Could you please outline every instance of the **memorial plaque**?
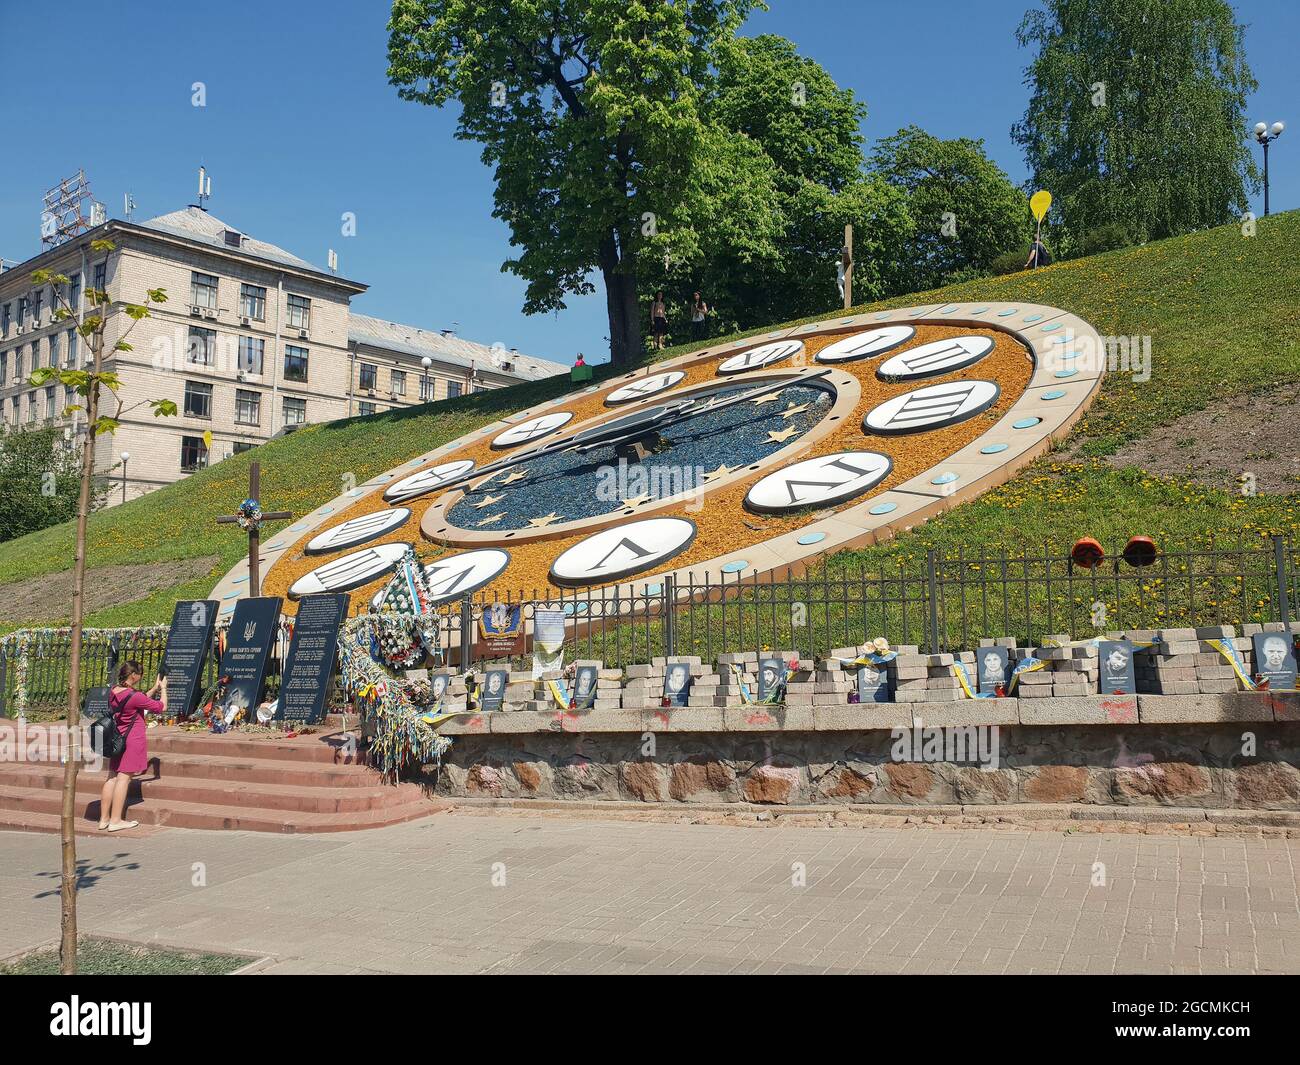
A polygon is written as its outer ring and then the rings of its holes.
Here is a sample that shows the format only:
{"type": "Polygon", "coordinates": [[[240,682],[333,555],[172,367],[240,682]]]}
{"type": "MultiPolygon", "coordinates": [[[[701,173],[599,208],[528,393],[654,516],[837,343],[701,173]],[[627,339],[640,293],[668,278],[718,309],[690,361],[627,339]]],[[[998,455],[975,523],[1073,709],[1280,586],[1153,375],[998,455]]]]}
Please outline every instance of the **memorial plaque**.
{"type": "Polygon", "coordinates": [[[692,682],[689,665],[685,663],[670,663],[666,665],[664,684],[664,693],[668,706],[681,707],[687,706],[692,682]]]}
{"type": "Polygon", "coordinates": [[[432,675],[430,679],[430,703],[435,706],[439,705],[446,695],[451,678],[449,673],[441,672],[432,675]]]}
{"type": "Polygon", "coordinates": [[[480,658],[498,658],[522,655],[524,639],[522,611],[521,605],[496,602],[484,608],[479,623],[480,639],[477,651],[480,658]]]}
{"type": "Polygon", "coordinates": [[[350,598],[347,594],[318,594],[301,598],[284,664],[275,719],[315,724],[323,720],[326,702],[335,665],[339,630],[347,616],[350,598]]]}
{"type": "Polygon", "coordinates": [[[85,691],[82,712],[82,717],[92,721],[99,719],[110,711],[110,700],[111,685],[91,687],[85,691]]]}
{"type": "Polygon", "coordinates": [[[480,708],[485,711],[497,711],[502,709],[506,687],[508,682],[509,674],[504,670],[492,670],[487,672],[483,682],[480,708]]]}
{"type": "Polygon", "coordinates": [[[1000,647],[982,647],[976,653],[977,657],[978,675],[977,687],[980,693],[996,694],[997,688],[1001,685],[1004,689],[1009,680],[1010,667],[1008,649],[1000,647]]]}
{"type": "Polygon", "coordinates": [[[785,664],[780,658],[766,658],[759,661],[758,676],[758,701],[763,702],[772,702],[779,701],[784,687],[785,675],[785,664]]]}
{"type": "Polygon", "coordinates": [[[1256,673],[1269,682],[1269,690],[1294,690],[1297,685],[1297,666],[1292,639],[1288,633],[1267,632],[1253,635],[1252,640],[1256,673]]]}
{"type": "Polygon", "coordinates": [[[187,718],[193,714],[202,691],[203,666],[212,642],[212,635],[219,607],[218,601],[210,600],[200,601],[181,601],[176,604],[170,625],[160,670],[168,681],[167,712],[179,720],[187,718]]]}
{"type": "Polygon", "coordinates": [[[883,665],[869,664],[858,667],[857,674],[857,692],[860,703],[883,702],[892,702],[892,696],[888,669],[883,665]]]}
{"type": "Polygon", "coordinates": [[[1101,694],[1136,694],[1136,687],[1133,658],[1134,654],[1133,645],[1127,641],[1102,641],[1099,646],[1100,666],[1100,677],[1099,686],[1101,694]]]}
{"type": "Polygon", "coordinates": [[[276,639],[282,601],[280,597],[257,597],[238,601],[227,634],[227,647],[220,660],[219,676],[229,678],[226,698],[222,708],[223,713],[238,706],[248,710],[248,719],[252,720],[259,702],[272,647],[276,639]]]}
{"type": "Polygon", "coordinates": [[[576,673],[573,700],[575,709],[591,709],[596,697],[598,674],[598,668],[594,666],[584,666],[577,669],[576,673]]]}

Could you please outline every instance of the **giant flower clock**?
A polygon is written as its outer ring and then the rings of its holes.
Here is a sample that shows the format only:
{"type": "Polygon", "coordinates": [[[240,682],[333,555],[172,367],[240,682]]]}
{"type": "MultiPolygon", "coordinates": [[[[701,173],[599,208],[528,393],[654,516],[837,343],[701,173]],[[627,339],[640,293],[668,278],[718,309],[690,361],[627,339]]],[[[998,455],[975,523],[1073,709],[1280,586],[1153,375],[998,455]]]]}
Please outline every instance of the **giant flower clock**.
{"type": "MultiPolygon", "coordinates": [[[[437,599],[449,601],[470,594],[535,599],[616,585],[655,592],[670,573],[681,581],[757,579],[794,569],[831,550],[874,543],[1001,483],[1064,434],[1085,410],[1101,383],[1101,341],[1091,326],[1064,311],[1037,305],[984,303],[905,308],[829,320],[710,348],[596,385],[494,423],[362,484],[307,515],[264,547],[264,592],[294,599],[316,591],[351,591],[354,610],[363,610],[387,580],[407,544],[415,545],[437,599]]],[[[214,589],[227,614],[246,587],[246,565],[240,563],[214,589]]]]}

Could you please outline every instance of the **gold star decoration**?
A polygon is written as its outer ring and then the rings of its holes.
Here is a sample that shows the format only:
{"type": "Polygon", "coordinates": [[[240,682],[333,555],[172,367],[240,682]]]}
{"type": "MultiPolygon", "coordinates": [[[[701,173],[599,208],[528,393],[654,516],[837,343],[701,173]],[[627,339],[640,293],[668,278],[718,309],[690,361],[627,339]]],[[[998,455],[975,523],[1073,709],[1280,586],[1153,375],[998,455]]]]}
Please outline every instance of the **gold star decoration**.
{"type": "Polygon", "coordinates": [[[477,523],[480,526],[488,525],[497,522],[506,516],[504,512],[487,517],[477,523]]]}
{"type": "Polygon", "coordinates": [[[471,505],[474,507],[480,509],[487,507],[503,498],[502,496],[493,496],[489,494],[480,502],[471,505]]]}
{"type": "Polygon", "coordinates": [[[729,467],[724,464],[720,464],[715,470],[707,472],[703,475],[703,481],[707,482],[726,475],[740,468],[739,466],[733,467],[729,467]]]}
{"type": "Polygon", "coordinates": [[[529,520],[529,525],[536,528],[543,528],[556,521],[562,520],[562,517],[552,512],[544,516],[529,520]]]}
{"type": "Polygon", "coordinates": [[[776,393],[769,393],[769,394],[752,399],[751,402],[757,405],[765,404],[766,403],[776,401],[780,396],[776,393]]]}
{"type": "Polygon", "coordinates": [[[770,431],[767,437],[768,442],[784,443],[801,431],[797,428],[792,426],[780,432],[770,431]]]}
{"type": "Polygon", "coordinates": [[[810,408],[810,404],[805,403],[798,405],[789,405],[786,410],[780,412],[780,416],[784,418],[788,418],[794,415],[805,411],[810,408]]]}
{"type": "Polygon", "coordinates": [[[526,478],[528,473],[521,471],[517,471],[511,473],[501,481],[501,485],[507,485],[526,478]]]}
{"type": "Polygon", "coordinates": [[[632,509],[643,504],[651,499],[650,495],[646,494],[621,500],[622,507],[632,509]]]}

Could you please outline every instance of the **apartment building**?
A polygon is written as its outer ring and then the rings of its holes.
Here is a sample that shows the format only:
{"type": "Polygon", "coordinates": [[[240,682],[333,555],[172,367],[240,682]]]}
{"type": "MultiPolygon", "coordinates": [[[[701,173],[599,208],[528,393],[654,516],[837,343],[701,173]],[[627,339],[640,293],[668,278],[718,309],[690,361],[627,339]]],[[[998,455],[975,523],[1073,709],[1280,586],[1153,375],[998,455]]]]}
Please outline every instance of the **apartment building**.
{"type": "Polygon", "coordinates": [[[96,440],[96,470],[111,481],[110,504],[145,493],[299,426],[365,414],[565,372],[564,366],[445,334],[353,314],[349,302],[368,286],[330,273],[278,247],[245,234],[198,207],[192,207],[143,222],[111,220],[0,275],[0,423],[7,427],[60,425],[69,441],[85,434],[85,414],[63,412],[79,400],[57,384],[33,389],[26,382],[36,367],[84,365],[86,353],[71,321],[55,322],[53,312],[61,298],[80,311],[87,287],[106,290],[115,305],[146,302],[148,290],[163,288],[169,298],[139,322],[115,313],[105,341],[109,350],[129,332],[130,351],[114,352],[105,364],[119,374],[126,403],[118,430],[96,440]],[[32,272],[44,269],[70,278],[65,292],[31,284],[32,272]],[[143,400],[172,399],[178,416],[157,419],[143,400]],[[112,241],[113,251],[97,254],[91,247],[94,240],[112,241]]]}

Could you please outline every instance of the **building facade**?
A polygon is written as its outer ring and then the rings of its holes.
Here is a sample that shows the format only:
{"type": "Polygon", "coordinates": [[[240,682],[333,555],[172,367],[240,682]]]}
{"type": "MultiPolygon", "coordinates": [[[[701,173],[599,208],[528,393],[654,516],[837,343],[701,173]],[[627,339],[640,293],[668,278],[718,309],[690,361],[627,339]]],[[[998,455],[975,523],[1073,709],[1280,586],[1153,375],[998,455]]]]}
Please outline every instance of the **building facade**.
{"type": "MultiPolygon", "coordinates": [[[[87,288],[106,291],[115,307],[145,303],[149,290],[164,289],[168,299],[137,323],[121,312],[112,315],[106,338],[106,368],[117,372],[125,402],[118,430],[96,440],[96,472],[110,481],[109,505],[148,492],[299,426],[367,414],[567,372],[561,365],[431,331],[354,314],[349,301],[367,288],[240,232],[196,206],[140,223],[111,220],[0,275],[0,421],[6,429],[52,425],[63,429],[65,441],[84,439],[85,414],[67,409],[81,400],[58,384],[32,389],[27,380],[38,366],[85,366],[87,354],[71,320],[55,321],[55,307],[84,308],[87,288]],[[67,276],[70,283],[56,293],[50,285],[32,286],[31,274],[40,269],[67,276]],[[156,419],[144,400],[173,399],[178,416],[156,419]],[[112,251],[95,253],[92,241],[112,241],[112,251]],[[130,351],[112,351],[129,331],[130,351]]],[[[105,393],[105,414],[113,415],[114,397],[105,393]]]]}

